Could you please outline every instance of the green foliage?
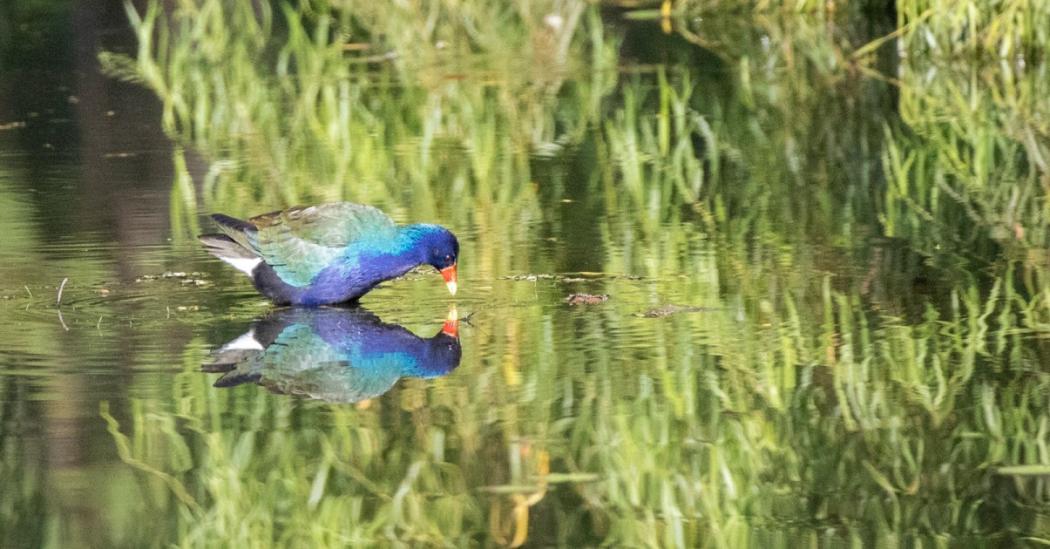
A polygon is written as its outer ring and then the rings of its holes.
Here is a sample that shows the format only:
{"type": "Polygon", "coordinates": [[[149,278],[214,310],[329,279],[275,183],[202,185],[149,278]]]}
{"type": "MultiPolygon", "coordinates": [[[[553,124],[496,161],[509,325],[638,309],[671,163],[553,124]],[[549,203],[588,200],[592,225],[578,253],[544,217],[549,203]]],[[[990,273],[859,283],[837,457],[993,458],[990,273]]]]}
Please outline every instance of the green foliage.
{"type": "Polygon", "coordinates": [[[929,63],[903,66],[900,104],[901,116],[909,131],[887,143],[883,164],[892,184],[887,186],[886,222],[890,235],[907,234],[916,241],[954,239],[966,245],[985,237],[1005,242],[1014,241],[1030,247],[1045,247],[1048,222],[1045,189],[1050,176],[1050,103],[1046,102],[1047,84],[1046,65],[1018,69],[945,66],[933,68],[929,63]]]}
{"type": "Polygon", "coordinates": [[[939,0],[899,0],[896,5],[899,26],[907,31],[902,34],[903,45],[913,58],[992,58],[1008,63],[1030,64],[1045,61],[1047,49],[1050,44],[1050,30],[1044,22],[1050,17],[1050,6],[1045,2],[1021,0],[966,0],[962,2],[939,0]]]}

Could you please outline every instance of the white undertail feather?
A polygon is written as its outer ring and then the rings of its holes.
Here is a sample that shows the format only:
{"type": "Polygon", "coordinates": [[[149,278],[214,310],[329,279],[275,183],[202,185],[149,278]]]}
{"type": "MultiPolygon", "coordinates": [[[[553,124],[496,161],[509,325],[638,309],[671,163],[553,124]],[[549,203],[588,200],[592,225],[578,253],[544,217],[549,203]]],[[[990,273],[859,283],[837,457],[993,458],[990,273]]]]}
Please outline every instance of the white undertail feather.
{"type": "Polygon", "coordinates": [[[263,260],[257,257],[253,258],[233,257],[225,257],[219,256],[219,259],[231,265],[235,268],[245,273],[249,276],[252,276],[253,269],[263,260]]]}
{"type": "Polygon", "coordinates": [[[223,352],[237,350],[264,350],[264,348],[255,338],[254,328],[253,329],[222,346],[219,350],[219,352],[223,352]]]}

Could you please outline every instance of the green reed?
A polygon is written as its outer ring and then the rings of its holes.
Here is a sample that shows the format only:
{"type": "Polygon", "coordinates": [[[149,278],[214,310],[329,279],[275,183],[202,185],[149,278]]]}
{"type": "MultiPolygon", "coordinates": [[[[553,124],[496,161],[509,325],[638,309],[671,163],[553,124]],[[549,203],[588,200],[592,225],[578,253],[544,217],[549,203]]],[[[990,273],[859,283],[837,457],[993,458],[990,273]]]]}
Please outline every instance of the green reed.
{"type": "MultiPolygon", "coordinates": [[[[600,77],[562,89],[568,48],[586,49],[588,43],[568,42],[577,26],[593,25],[593,56],[600,61],[609,53],[593,14],[585,20],[578,9],[559,17],[565,22],[548,26],[550,44],[537,37],[530,54],[554,65],[545,73],[529,73],[481,56],[475,60],[480,66],[458,66],[457,59],[465,45],[462,33],[448,36],[448,46],[426,48],[421,36],[388,34],[378,22],[372,32],[386,40],[405,40],[397,47],[420,44],[423,66],[403,68],[400,57],[374,67],[368,58],[347,57],[343,35],[355,39],[350,22],[341,23],[326,10],[308,20],[291,8],[283,9],[282,30],[288,36],[279,48],[272,43],[269,16],[257,20],[251,9],[224,10],[216,3],[203,3],[200,8],[178,11],[166,22],[156,4],[142,16],[133,15],[133,25],[140,36],[157,36],[156,42],[144,39],[136,63],[113,55],[105,58],[112,72],[149,84],[165,100],[165,128],[203,150],[222,150],[239,163],[216,163],[204,189],[206,203],[243,201],[275,204],[334,198],[346,194],[364,202],[383,203],[389,196],[413,196],[419,208],[448,193],[435,191],[434,185],[451,185],[453,192],[470,180],[482,186],[492,178],[492,159],[507,156],[518,159],[504,176],[517,179],[521,188],[528,179],[527,152],[532,147],[559,147],[554,125],[569,123],[568,135],[581,133],[608,83],[600,77]],[[590,111],[564,118],[550,108],[561,93],[590,111]],[[398,151],[376,151],[373,135],[401,141],[420,136],[398,151]],[[262,196],[232,195],[240,180],[263,181],[262,196]],[[483,80],[458,78],[462,70],[492,70],[483,80]],[[169,33],[197,37],[169,45],[169,33]],[[422,174],[446,173],[440,182],[420,178],[422,174]],[[390,187],[393,180],[410,180],[408,187],[390,187]],[[510,126],[521,129],[512,136],[498,129],[510,126]],[[403,81],[404,70],[416,78],[410,86],[403,81]],[[229,36],[243,37],[232,44],[225,43],[229,36]],[[227,97],[239,98],[227,105],[227,97]]],[[[489,39],[517,35],[496,27],[489,39]]],[[[378,40],[366,46],[383,51],[392,47],[378,40]]],[[[507,192],[483,187],[469,192],[507,192]]],[[[386,9],[376,16],[391,17],[386,9]]]]}
{"type": "Polygon", "coordinates": [[[1050,42],[1050,31],[1043,23],[1050,14],[1050,7],[1043,2],[970,0],[960,3],[953,3],[936,0],[905,0],[896,4],[899,25],[907,31],[902,34],[905,49],[917,57],[954,58],[989,58],[1011,63],[1021,61],[1026,64],[1045,60],[1046,49],[1050,42]]]}
{"type": "Polygon", "coordinates": [[[1047,177],[1050,129],[1047,125],[1047,102],[1042,99],[1046,81],[1045,65],[1016,69],[998,66],[965,68],[953,64],[930,71],[930,63],[920,62],[904,67],[901,100],[902,117],[911,131],[888,144],[883,163],[894,184],[887,187],[887,223],[893,232],[903,231],[939,235],[947,233],[967,243],[981,237],[1039,247],[1046,244],[1045,182],[1047,177]],[[908,209],[912,228],[897,222],[897,212],[908,209]],[[910,140],[924,146],[902,145],[910,140]]]}

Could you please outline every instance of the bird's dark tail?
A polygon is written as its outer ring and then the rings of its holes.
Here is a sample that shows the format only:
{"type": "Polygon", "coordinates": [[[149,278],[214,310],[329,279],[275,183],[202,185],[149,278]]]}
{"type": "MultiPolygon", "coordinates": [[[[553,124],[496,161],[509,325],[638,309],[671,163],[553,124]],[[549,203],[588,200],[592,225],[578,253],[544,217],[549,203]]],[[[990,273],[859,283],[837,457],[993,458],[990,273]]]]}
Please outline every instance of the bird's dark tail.
{"type": "Polygon", "coordinates": [[[254,259],[258,257],[254,252],[246,248],[228,236],[223,234],[206,234],[198,236],[199,241],[203,244],[206,251],[219,258],[224,260],[231,259],[254,259]]]}
{"type": "Polygon", "coordinates": [[[256,267],[262,263],[262,259],[257,255],[255,251],[248,248],[243,244],[227,235],[209,234],[198,236],[199,241],[203,244],[206,251],[253,278],[256,267]]]}
{"type": "Polygon", "coordinates": [[[238,219],[222,214],[212,214],[212,218],[218,225],[223,234],[212,234],[202,235],[198,237],[208,252],[252,277],[254,268],[261,263],[258,252],[254,245],[257,229],[251,222],[238,219]]]}
{"type": "Polygon", "coordinates": [[[213,386],[219,388],[232,387],[246,383],[253,383],[258,382],[261,378],[261,374],[256,372],[242,373],[236,370],[234,370],[227,373],[214,382],[213,386]]]}
{"type": "Polygon", "coordinates": [[[212,214],[211,218],[223,228],[224,232],[231,230],[241,232],[255,231],[256,227],[247,221],[242,220],[223,214],[212,214]]]}
{"type": "Polygon", "coordinates": [[[224,373],[215,383],[215,387],[227,387],[256,381],[261,378],[258,372],[259,360],[265,352],[265,348],[273,341],[270,333],[264,333],[263,338],[271,338],[264,344],[259,339],[256,333],[256,326],[249,331],[212,352],[210,356],[211,361],[202,365],[201,371],[212,373],[224,373]]]}

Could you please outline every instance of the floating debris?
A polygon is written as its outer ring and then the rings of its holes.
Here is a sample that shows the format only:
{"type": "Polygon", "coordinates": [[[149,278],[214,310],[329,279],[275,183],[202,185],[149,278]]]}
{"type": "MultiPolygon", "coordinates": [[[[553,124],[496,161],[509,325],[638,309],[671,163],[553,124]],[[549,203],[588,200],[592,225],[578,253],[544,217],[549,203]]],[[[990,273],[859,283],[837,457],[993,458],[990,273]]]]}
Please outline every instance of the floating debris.
{"type": "MultiPolygon", "coordinates": [[[[56,306],[61,306],[62,298],[64,289],[69,280],[67,276],[62,281],[57,291],[56,306]]],[[[60,317],[61,319],[61,314],[60,317]]]]}
{"type": "Polygon", "coordinates": [[[521,274],[519,275],[511,275],[502,277],[500,278],[506,280],[523,281],[534,281],[542,279],[556,279],[555,275],[547,274],[521,274]]]}
{"type": "Polygon", "coordinates": [[[651,309],[643,313],[636,313],[635,316],[647,318],[660,318],[680,313],[700,312],[712,310],[710,308],[697,306],[686,306],[671,304],[661,307],[651,309]]]}
{"type": "Polygon", "coordinates": [[[5,123],[0,123],[0,131],[4,131],[9,130],[18,129],[26,127],[26,123],[23,121],[15,121],[11,122],[5,123]]]}
{"type": "Polygon", "coordinates": [[[523,281],[554,280],[562,282],[581,282],[591,280],[642,280],[641,276],[636,275],[610,274],[598,272],[577,272],[573,273],[551,274],[527,274],[507,275],[499,278],[503,280],[523,281]]]}
{"type": "Polygon", "coordinates": [[[156,275],[143,275],[135,279],[135,283],[139,283],[164,279],[175,279],[180,280],[184,284],[195,284],[199,286],[211,284],[202,278],[206,275],[201,272],[193,272],[169,271],[156,275]]]}
{"type": "Polygon", "coordinates": [[[565,300],[570,306],[595,304],[602,303],[608,300],[609,296],[606,294],[601,294],[597,295],[581,293],[575,293],[569,295],[565,300]]]}

